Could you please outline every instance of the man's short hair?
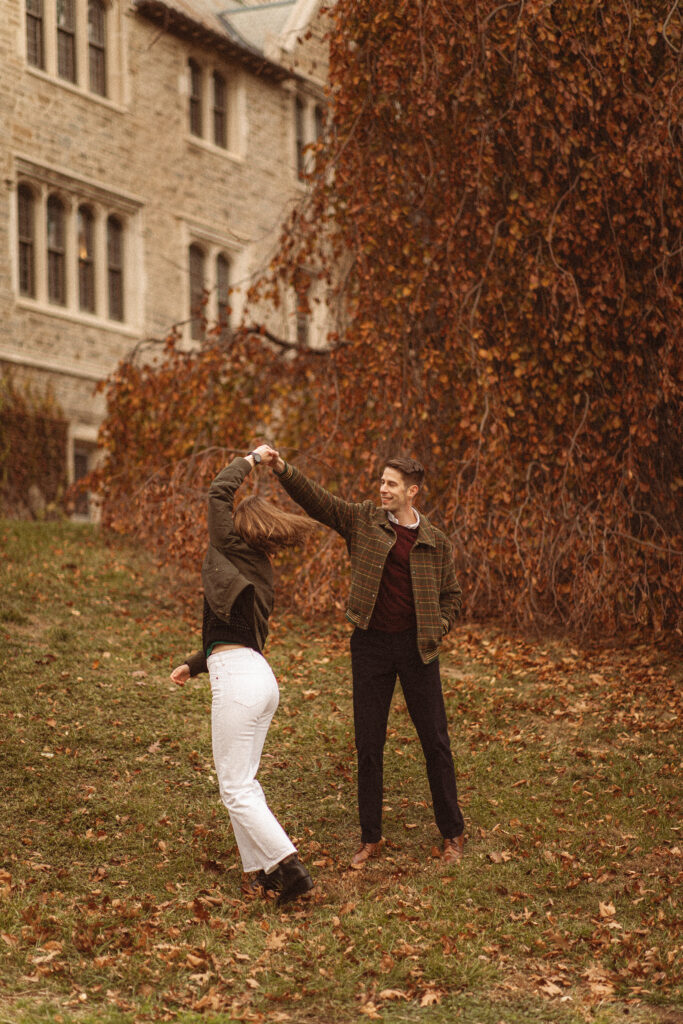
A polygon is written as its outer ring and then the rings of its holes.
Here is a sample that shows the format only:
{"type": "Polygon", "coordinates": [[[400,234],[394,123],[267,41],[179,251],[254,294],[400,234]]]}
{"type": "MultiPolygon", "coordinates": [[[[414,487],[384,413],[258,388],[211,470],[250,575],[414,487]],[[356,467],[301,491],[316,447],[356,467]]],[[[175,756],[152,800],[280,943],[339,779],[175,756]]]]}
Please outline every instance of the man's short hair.
{"type": "Polygon", "coordinates": [[[394,456],[384,461],[383,468],[391,468],[399,471],[402,475],[407,486],[417,485],[419,487],[421,486],[424,478],[424,468],[420,462],[410,457],[394,456]]]}

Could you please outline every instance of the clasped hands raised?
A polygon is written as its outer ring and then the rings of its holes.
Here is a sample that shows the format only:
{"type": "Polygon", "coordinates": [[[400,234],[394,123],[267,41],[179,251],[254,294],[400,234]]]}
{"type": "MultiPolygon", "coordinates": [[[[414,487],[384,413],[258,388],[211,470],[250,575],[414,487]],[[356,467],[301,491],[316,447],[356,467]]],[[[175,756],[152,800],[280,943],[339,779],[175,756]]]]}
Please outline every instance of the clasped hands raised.
{"type": "Polygon", "coordinates": [[[263,444],[253,449],[253,452],[260,455],[262,464],[271,466],[281,471],[284,466],[284,462],[280,457],[279,452],[267,444],[263,444]]]}

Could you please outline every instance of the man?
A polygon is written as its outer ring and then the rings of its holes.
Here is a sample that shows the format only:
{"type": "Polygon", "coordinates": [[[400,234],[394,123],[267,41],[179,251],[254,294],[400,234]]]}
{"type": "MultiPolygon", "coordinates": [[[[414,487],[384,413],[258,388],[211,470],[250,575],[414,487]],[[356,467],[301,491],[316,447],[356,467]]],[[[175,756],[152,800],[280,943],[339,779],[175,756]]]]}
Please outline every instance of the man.
{"type": "Polygon", "coordinates": [[[273,452],[268,460],[284,489],[311,517],[338,532],[346,542],[351,560],[351,582],[346,616],[355,627],[351,639],[354,721],[358,766],[358,802],[362,842],[350,865],[359,869],[369,858],[379,856],[382,846],[383,755],[390,705],[398,674],[409,713],[418,734],[425,757],[436,822],[443,838],[443,862],[460,862],[464,846],[464,823],[457,797],[457,788],[441,684],[438,658],[441,640],[451,627],[461,605],[461,591],[455,573],[450,542],[413,505],[425,472],[417,460],[397,457],[386,460],[380,481],[380,508],[370,501],[351,503],[333,495],[273,452]]]}

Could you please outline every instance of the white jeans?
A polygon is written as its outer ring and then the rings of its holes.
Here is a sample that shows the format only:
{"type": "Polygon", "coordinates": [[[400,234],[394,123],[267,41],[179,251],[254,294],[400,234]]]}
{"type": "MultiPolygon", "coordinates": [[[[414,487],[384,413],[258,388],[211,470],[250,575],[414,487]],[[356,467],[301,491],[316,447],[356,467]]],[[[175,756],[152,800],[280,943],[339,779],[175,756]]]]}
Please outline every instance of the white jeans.
{"type": "Polygon", "coordinates": [[[269,665],[261,654],[249,648],[234,648],[213,653],[207,660],[212,690],[212,746],[221,799],[228,810],[245,873],[261,869],[269,873],[282,859],[297,851],[268,806],[262,789],[256,777],[268,729],[279,702],[277,682],[269,665]]]}

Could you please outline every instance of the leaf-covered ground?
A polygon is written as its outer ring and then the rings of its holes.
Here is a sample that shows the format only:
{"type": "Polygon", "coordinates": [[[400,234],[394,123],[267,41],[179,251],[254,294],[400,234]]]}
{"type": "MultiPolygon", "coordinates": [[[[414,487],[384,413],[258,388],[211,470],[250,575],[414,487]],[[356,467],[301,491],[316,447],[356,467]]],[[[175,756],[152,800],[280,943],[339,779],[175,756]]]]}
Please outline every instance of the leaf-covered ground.
{"type": "Polygon", "coordinates": [[[359,873],[346,867],[358,840],[346,627],[343,622],[276,620],[267,652],[281,684],[281,703],[266,744],[261,778],[270,802],[318,882],[311,898],[286,910],[242,894],[240,866],[228,819],[218,799],[210,743],[207,677],[177,689],[167,678],[171,666],[196,647],[197,631],[182,614],[188,598],[199,609],[198,580],[173,581],[132,548],[107,546],[90,527],[0,523],[3,570],[0,597],[0,739],[2,796],[0,894],[0,1019],[11,1024],[253,1021],[338,1024],[361,1021],[491,1024],[614,1022],[681,1024],[681,892],[683,836],[680,796],[682,662],[665,646],[582,648],[562,638],[529,638],[468,624],[456,628],[441,663],[468,840],[462,866],[443,869],[418,741],[397,690],[386,749],[386,856],[359,873]]]}

